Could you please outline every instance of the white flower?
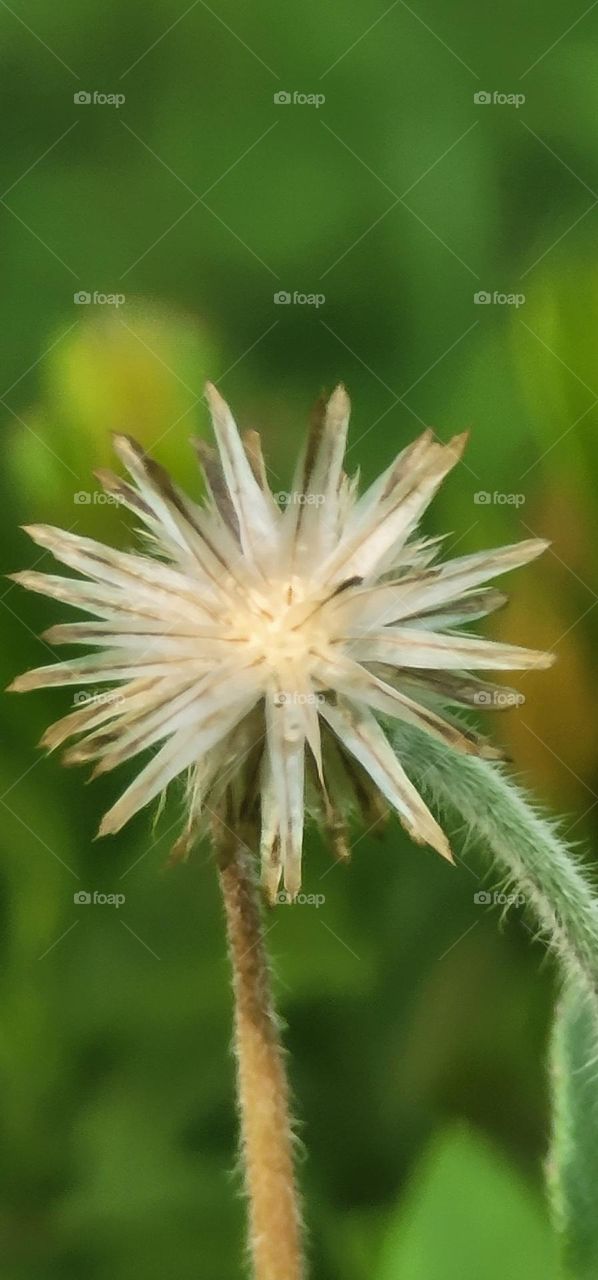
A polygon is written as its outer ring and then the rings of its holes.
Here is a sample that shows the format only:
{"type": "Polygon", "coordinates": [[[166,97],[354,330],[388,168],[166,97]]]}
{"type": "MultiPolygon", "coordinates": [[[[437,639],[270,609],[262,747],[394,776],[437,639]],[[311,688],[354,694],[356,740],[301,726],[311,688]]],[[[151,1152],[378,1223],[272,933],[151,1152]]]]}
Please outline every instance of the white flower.
{"type": "Polygon", "coordinates": [[[51,627],[44,637],[49,643],[96,646],[101,652],[39,668],[17,678],[10,688],[20,691],[49,686],[117,683],[119,695],[90,698],[47,731],[41,744],[53,749],[73,735],[84,735],[65,753],[68,764],[96,760],[94,777],[153,747],[153,754],[101,823],[100,834],[115,832],[183,772],[188,778],[186,828],[175,849],[185,852],[200,829],[200,819],[210,815],[222,831],[261,828],[261,854],[265,889],[274,900],[282,874],[290,896],[299,891],[305,800],[328,829],[337,856],[346,853],[346,820],[355,801],[368,820],[391,806],[413,838],[452,858],[446,837],[401,766],[377,717],[403,718],[464,752],[492,757],[501,754],[445,712],[444,706],[499,705],[502,688],[482,681],[471,672],[548,666],[552,656],[463,634],[456,629],[498,608],[506,598],[481,583],[535,558],[547,544],[537,539],[432,565],[439,540],[411,540],[423,512],[464,449],[465,435],[443,445],[425,430],[363,495],[342,470],[350,406],[343,386],[319,407],[284,510],[272,499],[257,435],[250,432],[242,441],[227,405],[212,386],[207,387],[218,451],[196,442],[208,494],[201,507],[188,499],[134,441],[118,435],[114,447],[131,478],[131,484],[105,472],[99,476],[106,489],[132,510],[145,527],[146,553],[116,551],[101,543],[47,526],[28,527],[31,538],[82,577],[51,576],[29,570],[13,576],[26,587],[56,598],[100,619],[51,627]]]}

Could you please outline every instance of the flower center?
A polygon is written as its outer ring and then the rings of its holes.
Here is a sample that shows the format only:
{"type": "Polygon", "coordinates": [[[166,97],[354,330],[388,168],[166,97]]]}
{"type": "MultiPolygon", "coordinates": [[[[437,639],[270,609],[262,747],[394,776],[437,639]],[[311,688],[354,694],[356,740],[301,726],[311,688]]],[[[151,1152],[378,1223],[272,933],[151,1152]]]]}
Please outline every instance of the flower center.
{"type": "Polygon", "coordinates": [[[272,671],[281,674],[288,668],[289,663],[302,665],[304,673],[308,674],[315,660],[314,649],[325,640],[317,608],[311,606],[300,583],[272,584],[271,590],[248,619],[248,640],[262,655],[272,671]]]}

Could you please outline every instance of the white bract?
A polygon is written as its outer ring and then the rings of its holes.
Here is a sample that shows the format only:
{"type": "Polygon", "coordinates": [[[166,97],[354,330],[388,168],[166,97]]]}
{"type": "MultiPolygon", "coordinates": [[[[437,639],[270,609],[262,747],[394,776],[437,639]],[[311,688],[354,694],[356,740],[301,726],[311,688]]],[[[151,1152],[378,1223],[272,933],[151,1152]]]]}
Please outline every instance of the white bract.
{"type": "Polygon", "coordinates": [[[114,444],[131,482],[100,472],[102,485],[141,520],[147,549],[129,553],[45,525],[27,528],[34,541],[82,577],[73,578],[28,571],[13,575],[22,585],[70,604],[96,619],[51,627],[47,643],[96,646],[101,652],[39,668],[17,678],[11,687],[18,691],[57,685],[117,684],[119,696],[91,698],[48,730],[41,742],[51,749],[76,735],[64,758],[69,764],[96,760],[94,777],[153,747],[152,755],[101,823],[100,834],[114,833],[182,773],[187,777],[185,833],[174,848],[184,854],[209,817],[221,832],[260,831],[263,878],[270,900],[275,900],[281,876],[291,897],[299,892],[305,805],[327,828],[337,857],[347,854],[346,822],[356,803],[369,824],[391,807],[414,839],[451,858],[448,841],[392,749],[379,717],[401,718],[467,753],[489,757],[500,754],[446,708],[499,704],[504,688],[482,681],[474,672],[548,666],[551,655],[486,640],[457,630],[501,606],[506,597],[482,583],[537,556],[547,544],[538,539],[433,564],[440,539],[413,539],[421,515],[464,449],[465,435],[443,445],[426,429],[362,496],[343,468],[350,405],[342,386],[318,409],[291,488],[300,499],[279,507],[270,490],[256,432],[241,439],[229,409],[214,387],[207,388],[218,452],[197,441],[207,497],[201,506],[191,501],[134,441],[119,435],[114,444]]]}

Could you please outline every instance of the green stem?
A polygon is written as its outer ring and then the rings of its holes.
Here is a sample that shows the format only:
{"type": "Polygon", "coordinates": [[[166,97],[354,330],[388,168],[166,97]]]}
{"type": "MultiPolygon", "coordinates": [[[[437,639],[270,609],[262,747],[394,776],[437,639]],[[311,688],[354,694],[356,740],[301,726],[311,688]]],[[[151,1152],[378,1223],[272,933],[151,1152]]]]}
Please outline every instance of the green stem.
{"type": "Polygon", "coordinates": [[[580,983],[568,982],[557,1009],[550,1054],[552,1091],[554,1106],[551,1143],[547,1167],[547,1176],[555,1224],[564,1236],[569,1274],[577,1280],[595,1280],[598,1272],[598,1026],[593,999],[580,983]]]}
{"type": "Polygon", "coordinates": [[[429,794],[440,807],[457,815],[506,875],[510,883],[533,910],[547,944],[558,957],[570,978],[581,980],[594,999],[598,1018],[598,903],[586,872],[579,861],[558,833],[557,824],[539,815],[520,789],[500,767],[474,757],[457,755],[452,749],[409,726],[402,725],[394,737],[397,753],[421,790],[429,794]]]}
{"type": "Polygon", "coordinates": [[[571,1280],[595,1280],[598,1275],[598,903],[585,870],[560,835],[555,824],[540,816],[503,769],[476,758],[463,757],[419,731],[403,724],[395,735],[396,750],[413,780],[442,808],[458,816],[534,912],[547,945],[561,962],[564,991],[557,1010],[551,1053],[551,1078],[553,1101],[553,1133],[546,1175],[554,1221],[563,1239],[566,1263],[571,1280]]]}

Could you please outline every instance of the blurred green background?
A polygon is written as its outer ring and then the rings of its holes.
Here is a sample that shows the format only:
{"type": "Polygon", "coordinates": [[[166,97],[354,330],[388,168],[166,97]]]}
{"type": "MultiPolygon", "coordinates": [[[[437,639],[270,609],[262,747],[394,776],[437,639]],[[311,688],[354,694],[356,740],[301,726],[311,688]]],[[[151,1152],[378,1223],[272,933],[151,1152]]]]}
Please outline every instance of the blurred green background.
{"type": "MultiPolygon", "coordinates": [[[[244,425],[262,429],[276,489],[288,487],[293,457],[312,399],[342,378],[354,397],[350,460],[369,480],[425,422],[442,437],[470,425],[471,448],[429,514],[427,531],[453,530],[448,547],[464,552],[538,533],[553,538],[552,551],[512,582],[512,603],[491,633],[558,652],[554,671],[520,679],[525,705],[491,722],[532,791],[565,817],[565,830],[591,848],[598,818],[597,690],[591,667],[598,625],[595,564],[598,293],[597,214],[598,8],[564,0],[483,10],[471,0],[318,4],[153,3],[1,1],[1,69],[2,543],[5,570],[46,563],[16,526],[41,519],[130,545],[121,513],[100,504],[91,470],[109,459],[111,429],[129,429],[198,493],[188,435],[207,430],[201,389],[207,376],[218,383],[244,425]]],[[[125,777],[85,786],[34,748],[45,724],[66,711],[67,693],[5,699],[0,780],[2,879],[0,1066],[3,1255],[10,1280],[113,1280],[241,1276],[244,1214],[236,1175],[229,989],[220,906],[208,849],[172,872],[163,870],[180,806],[175,796],[154,833],[146,814],[111,842],[92,843],[99,819],[125,777]],[[121,908],[73,900],[93,891],[126,895],[121,908]]],[[[557,1276],[556,1253],[541,1192],[549,1122],[544,1059],[556,978],[526,916],[475,900],[495,888],[482,850],[467,849],[456,871],[412,846],[393,825],[382,838],[356,833],[353,865],[332,869],[315,836],[307,842],[304,888],[324,905],[278,909],[268,922],[305,1151],[301,1164],[314,1280],[537,1280],[557,1276]]],[[[50,658],[37,633],[65,612],[5,582],[0,612],[4,679],[50,658]]]]}

